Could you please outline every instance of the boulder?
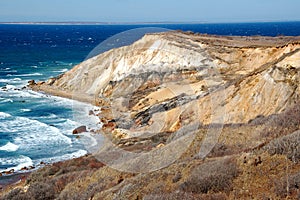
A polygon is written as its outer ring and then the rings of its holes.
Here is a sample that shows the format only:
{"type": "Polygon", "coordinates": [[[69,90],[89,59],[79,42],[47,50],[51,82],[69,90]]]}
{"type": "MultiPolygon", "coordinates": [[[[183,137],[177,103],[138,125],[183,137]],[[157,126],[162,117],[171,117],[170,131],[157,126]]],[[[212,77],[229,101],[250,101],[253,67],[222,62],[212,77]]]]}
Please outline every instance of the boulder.
{"type": "Polygon", "coordinates": [[[94,111],[92,110],[90,110],[89,113],[89,115],[95,115],[94,111]]]}
{"type": "Polygon", "coordinates": [[[30,170],[32,170],[36,168],[34,166],[30,166],[29,169],[30,170]]]}
{"type": "Polygon", "coordinates": [[[81,126],[73,130],[73,134],[79,134],[85,132],[87,132],[86,126],[81,126]]]}
{"type": "Polygon", "coordinates": [[[36,84],[34,80],[30,80],[29,82],[28,80],[28,85],[31,86],[36,84]]]}
{"type": "Polygon", "coordinates": [[[42,85],[46,82],[42,81],[40,81],[36,83],[38,86],[42,85]]]}
{"type": "Polygon", "coordinates": [[[56,80],[56,78],[51,78],[45,83],[48,85],[52,85],[56,80]]]}
{"type": "Polygon", "coordinates": [[[22,169],[21,167],[21,171],[27,171],[29,169],[27,167],[23,167],[22,169]]]}

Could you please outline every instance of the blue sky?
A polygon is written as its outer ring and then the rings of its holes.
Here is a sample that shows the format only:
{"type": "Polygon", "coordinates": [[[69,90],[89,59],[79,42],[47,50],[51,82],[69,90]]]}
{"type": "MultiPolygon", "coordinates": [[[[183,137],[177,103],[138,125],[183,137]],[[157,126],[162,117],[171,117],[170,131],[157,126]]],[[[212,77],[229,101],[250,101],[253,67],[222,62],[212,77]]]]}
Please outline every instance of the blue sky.
{"type": "Polygon", "coordinates": [[[0,0],[0,21],[84,21],[107,22],[155,22],[168,21],[185,22],[189,21],[210,22],[238,22],[261,21],[300,21],[300,0],[204,0],[184,0],[180,1],[174,0],[86,0],[0,0]]]}

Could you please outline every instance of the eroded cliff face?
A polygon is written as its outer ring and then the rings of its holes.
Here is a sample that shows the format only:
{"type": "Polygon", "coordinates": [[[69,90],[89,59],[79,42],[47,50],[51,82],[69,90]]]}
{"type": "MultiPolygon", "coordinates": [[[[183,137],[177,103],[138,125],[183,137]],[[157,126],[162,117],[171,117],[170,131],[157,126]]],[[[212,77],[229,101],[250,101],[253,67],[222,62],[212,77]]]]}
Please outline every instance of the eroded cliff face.
{"type": "Polygon", "coordinates": [[[33,86],[34,89],[46,91],[58,95],[91,102],[102,107],[102,112],[99,117],[104,124],[103,128],[125,137],[131,137],[141,135],[146,133],[173,132],[184,126],[194,123],[211,124],[245,123],[259,116],[267,116],[283,112],[289,106],[293,104],[299,99],[300,63],[300,37],[280,37],[276,38],[264,37],[228,37],[201,35],[179,32],[167,32],[169,33],[149,34],[131,45],[111,50],[83,62],[53,81],[37,86],[33,86]]]}
{"type": "Polygon", "coordinates": [[[148,34],[132,45],[108,51],[84,62],[59,77],[51,79],[45,83],[31,84],[31,88],[57,95],[93,103],[101,107],[101,111],[98,115],[103,124],[102,132],[107,140],[97,147],[97,152],[80,158],[48,165],[31,174],[24,183],[2,192],[3,199],[27,199],[44,196],[53,199],[262,199],[299,199],[300,156],[299,147],[300,140],[299,123],[300,37],[231,37],[200,35],[178,32],[148,34]]]}

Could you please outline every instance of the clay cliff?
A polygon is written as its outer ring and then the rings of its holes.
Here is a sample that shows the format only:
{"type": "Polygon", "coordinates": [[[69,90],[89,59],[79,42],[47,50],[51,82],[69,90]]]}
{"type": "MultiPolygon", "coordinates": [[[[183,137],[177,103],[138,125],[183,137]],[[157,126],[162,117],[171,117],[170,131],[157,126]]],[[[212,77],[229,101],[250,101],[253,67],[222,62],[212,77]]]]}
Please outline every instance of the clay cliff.
{"type": "Polygon", "coordinates": [[[106,138],[99,152],[79,158],[49,165],[32,173],[25,181],[2,192],[4,199],[167,199],[300,199],[300,148],[300,95],[300,37],[248,37],[204,35],[175,31],[165,33],[147,34],[141,39],[130,45],[110,50],[83,62],[60,76],[38,84],[31,82],[32,89],[91,103],[100,107],[101,112],[91,112],[98,116],[103,125],[102,130],[96,130],[95,135],[100,134],[106,138]]]}
{"type": "Polygon", "coordinates": [[[170,33],[149,34],[131,45],[109,51],[85,61],[61,76],[54,81],[50,81],[50,85],[44,84],[36,89],[63,94],[72,98],[91,102],[103,108],[101,119],[104,124],[112,120],[117,128],[129,130],[134,135],[141,134],[146,131],[155,130],[156,132],[175,131],[186,125],[196,122],[202,124],[221,123],[225,124],[238,123],[245,123],[258,117],[281,113],[289,106],[294,104],[299,98],[300,91],[299,87],[300,73],[300,47],[299,38],[291,37],[272,38],[268,37],[221,37],[178,32],[168,32],[170,33]]]}

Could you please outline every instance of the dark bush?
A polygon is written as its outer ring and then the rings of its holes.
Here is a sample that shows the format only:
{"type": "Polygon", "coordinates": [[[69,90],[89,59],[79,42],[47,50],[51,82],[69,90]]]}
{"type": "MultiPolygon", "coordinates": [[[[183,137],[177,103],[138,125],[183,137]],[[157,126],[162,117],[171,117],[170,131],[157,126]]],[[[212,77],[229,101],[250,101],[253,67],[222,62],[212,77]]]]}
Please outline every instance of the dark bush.
{"type": "Polygon", "coordinates": [[[224,191],[226,192],[232,189],[231,185],[233,180],[239,174],[238,168],[234,159],[228,158],[220,159],[215,161],[211,161],[203,164],[193,169],[189,178],[180,187],[183,191],[195,193],[207,193],[208,191],[219,192],[224,191]]]}
{"type": "Polygon", "coordinates": [[[285,155],[291,160],[294,162],[299,162],[300,160],[300,131],[297,131],[293,133],[292,134],[281,137],[270,142],[270,143],[263,147],[263,150],[265,150],[270,154],[272,155],[277,154],[281,154],[285,155]]]}

